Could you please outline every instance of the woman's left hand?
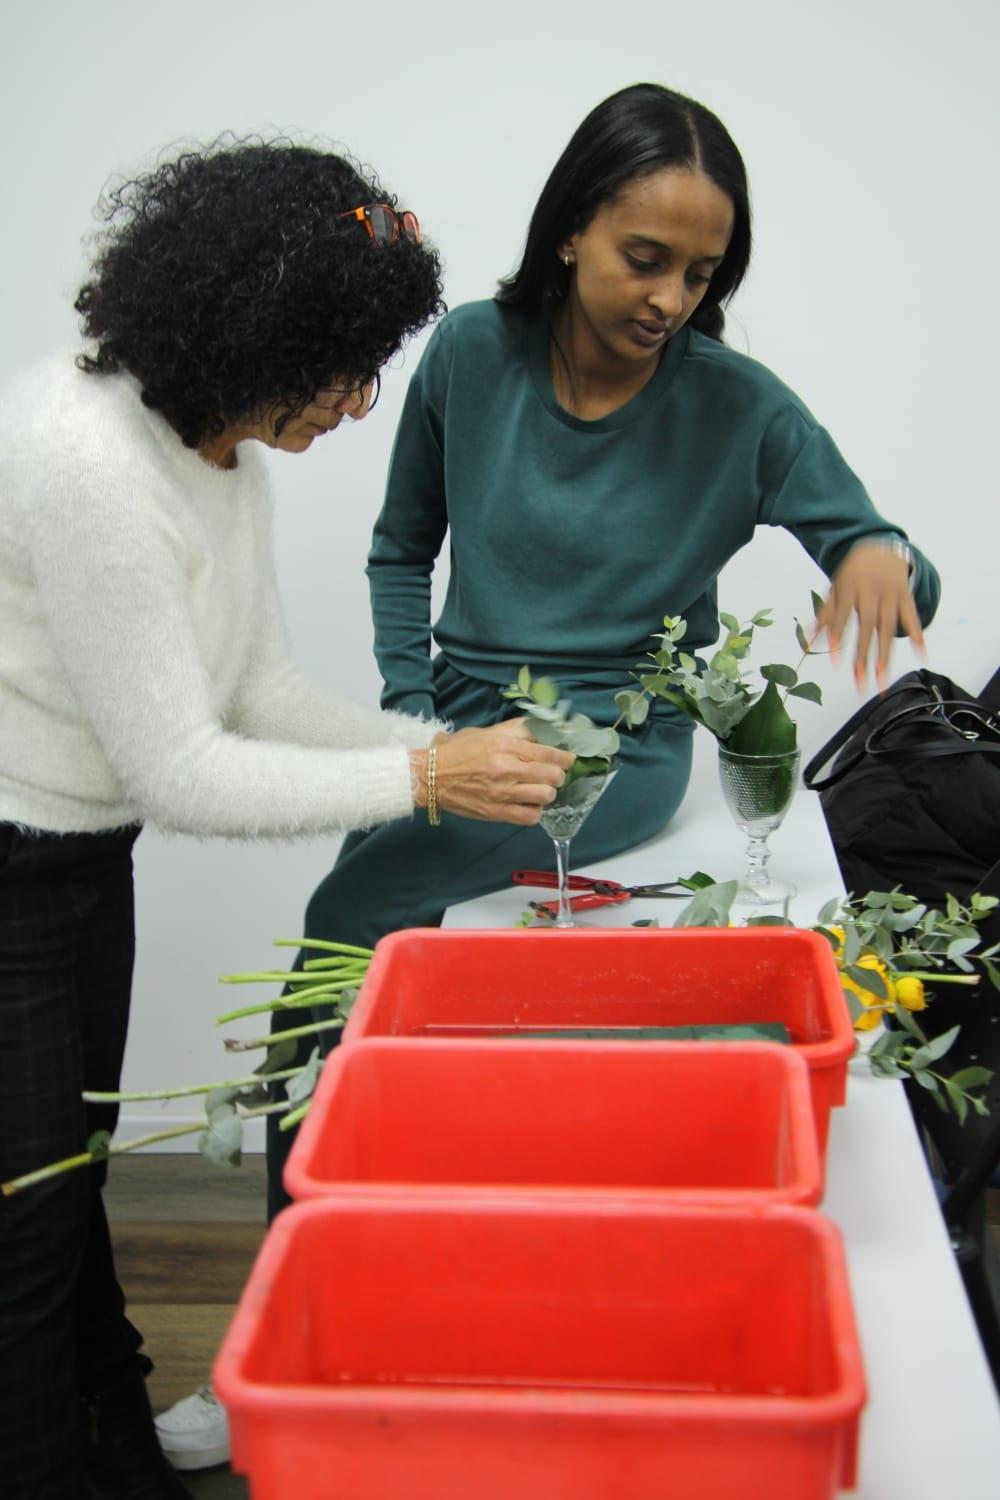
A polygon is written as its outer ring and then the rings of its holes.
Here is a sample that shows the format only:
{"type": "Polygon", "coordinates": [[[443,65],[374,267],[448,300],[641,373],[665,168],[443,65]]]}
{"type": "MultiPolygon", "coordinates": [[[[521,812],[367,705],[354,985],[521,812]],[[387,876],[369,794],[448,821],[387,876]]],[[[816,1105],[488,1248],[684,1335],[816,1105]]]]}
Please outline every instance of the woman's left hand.
{"type": "Polygon", "coordinates": [[[908,563],[904,558],[879,544],[861,542],[852,548],[833,576],[831,588],[823,607],[817,616],[817,635],[826,630],[834,659],[852,614],[857,614],[858,630],[854,667],[855,678],[859,688],[864,685],[874,634],[879,639],[874,673],[879,687],[884,686],[893,642],[898,633],[907,635],[920,652],[924,651],[924,637],[910,586],[908,563]]]}

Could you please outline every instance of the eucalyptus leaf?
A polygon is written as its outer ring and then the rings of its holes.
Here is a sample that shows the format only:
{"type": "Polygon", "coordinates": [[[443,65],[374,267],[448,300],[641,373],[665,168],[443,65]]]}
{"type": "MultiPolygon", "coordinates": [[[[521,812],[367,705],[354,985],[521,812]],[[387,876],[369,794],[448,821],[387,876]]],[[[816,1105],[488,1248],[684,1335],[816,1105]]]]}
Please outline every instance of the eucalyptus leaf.
{"type": "Polygon", "coordinates": [[[764,609],[755,613],[751,618],[751,623],[755,626],[762,628],[770,627],[773,623],[770,609],[764,609]]]}
{"type": "Polygon", "coordinates": [[[865,1007],[854,992],[846,988],[842,987],[842,993],[846,1002],[852,1023],[856,1023],[858,1019],[865,1014],[865,1007]]]}
{"type": "Polygon", "coordinates": [[[874,1057],[870,1051],[869,1055],[871,1068],[873,1072],[880,1076],[899,1079],[905,1079],[908,1075],[891,1057],[883,1056],[874,1057]]]}
{"type": "Polygon", "coordinates": [[[856,965],[845,965],[844,973],[862,989],[873,995],[878,999],[884,1001],[889,1000],[889,988],[877,970],[856,965]]]}
{"type": "Polygon", "coordinates": [[[557,685],[551,678],[541,677],[533,680],[531,687],[531,693],[536,704],[546,707],[553,707],[559,702],[559,690],[557,685]]]}
{"type": "Polygon", "coordinates": [[[921,1067],[938,1060],[945,1055],[953,1044],[959,1033],[960,1027],[956,1025],[940,1035],[929,1040],[922,1046],[914,1051],[910,1058],[912,1066],[921,1067]]]}
{"type": "Polygon", "coordinates": [[[773,663],[761,667],[760,674],[766,681],[775,683],[779,686],[791,688],[797,683],[798,677],[794,669],[786,665],[778,663],[773,663]]]}
{"type": "Polygon", "coordinates": [[[894,1013],[894,1019],[897,1025],[916,1039],[921,1045],[925,1045],[927,1041],[926,1037],[913,1016],[904,1006],[898,1006],[894,1013]]]}
{"type": "Polygon", "coordinates": [[[835,897],[824,904],[819,913],[817,920],[820,925],[825,926],[833,922],[838,914],[841,905],[841,901],[839,897],[835,897]]]}
{"type": "Polygon", "coordinates": [[[931,1092],[936,1092],[939,1086],[936,1077],[924,1071],[923,1067],[911,1059],[910,1064],[911,1075],[921,1087],[931,1092]]]}
{"type": "Polygon", "coordinates": [[[730,913],[738,891],[738,881],[720,882],[700,889],[693,898],[682,910],[673,923],[673,928],[704,927],[724,927],[728,925],[730,913]]]}
{"type": "Polygon", "coordinates": [[[646,721],[649,710],[649,699],[646,694],[626,689],[615,694],[614,701],[629,728],[637,727],[646,721]]]}
{"type": "Polygon", "coordinates": [[[972,1066],[958,1071],[951,1075],[951,1082],[962,1089],[967,1090],[988,1084],[992,1079],[994,1075],[992,1070],[981,1066],[972,1066]]]}
{"type": "Polygon", "coordinates": [[[789,696],[803,699],[818,704],[822,704],[822,692],[819,686],[812,682],[799,682],[788,690],[789,696]]]}
{"type": "Polygon", "coordinates": [[[843,949],[843,960],[846,966],[855,964],[861,952],[861,940],[856,927],[853,923],[849,923],[845,929],[843,949]]]}
{"type": "Polygon", "coordinates": [[[955,1085],[954,1078],[944,1080],[945,1090],[958,1118],[960,1124],[964,1124],[969,1110],[969,1101],[961,1089],[955,1085]]]}
{"type": "Polygon", "coordinates": [[[530,691],[531,685],[531,674],[528,665],[523,665],[518,675],[517,682],[517,689],[522,694],[526,694],[530,691]]]}
{"type": "Polygon", "coordinates": [[[810,590],[811,603],[814,615],[818,617],[825,607],[825,600],[814,590],[810,590]]]}
{"type": "Polygon", "coordinates": [[[320,1049],[317,1045],[312,1051],[307,1062],[298,1074],[287,1080],[285,1088],[287,1098],[293,1106],[303,1103],[312,1096],[323,1065],[320,1049]]]}
{"type": "Polygon", "coordinates": [[[719,615],[719,619],[722,625],[731,633],[738,633],[740,628],[739,622],[735,617],[730,614],[720,611],[719,615]]]}
{"type": "Polygon", "coordinates": [[[225,1086],[211,1090],[205,1097],[205,1107],[206,1115],[210,1117],[214,1110],[226,1106],[234,1105],[241,1092],[240,1087],[225,1086]]]}
{"type": "Polygon", "coordinates": [[[277,1041],[269,1046],[263,1062],[253,1071],[263,1077],[275,1072],[283,1070],[295,1061],[297,1053],[297,1047],[295,1039],[283,1041],[277,1041]]]}
{"type": "Polygon", "coordinates": [[[215,1166],[235,1167],[241,1164],[243,1123],[233,1106],[222,1106],[210,1114],[207,1127],[198,1137],[199,1152],[215,1166]]]}
{"type": "Polygon", "coordinates": [[[544,720],[532,718],[529,722],[530,733],[533,739],[540,744],[557,747],[562,747],[564,743],[564,732],[563,725],[558,722],[545,722],[544,720]]]}
{"type": "Polygon", "coordinates": [[[106,1160],[109,1154],[111,1143],[111,1133],[105,1129],[101,1129],[94,1132],[88,1137],[86,1148],[95,1161],[106,1160]]]}
{"type": "Polygon", "coordinates": [[[810,654],[810,648],[808,639],[802,626],[797,620],[795,623],[795,635],[797,643],[804,654],[810,654]]]}

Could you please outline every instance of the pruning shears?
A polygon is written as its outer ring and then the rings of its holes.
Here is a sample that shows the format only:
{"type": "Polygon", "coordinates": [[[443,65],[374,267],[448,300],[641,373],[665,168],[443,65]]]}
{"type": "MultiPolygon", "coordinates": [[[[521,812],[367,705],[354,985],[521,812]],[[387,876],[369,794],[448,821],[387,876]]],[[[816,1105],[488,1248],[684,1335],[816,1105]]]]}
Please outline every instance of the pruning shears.
{"type": "MultiPolygon", "coordinates": [[[[571,890],[581,893],[570,898],[570,909],[576,911],[626,903],[630,900],[647,898],[670,899],[690,897],[697,888],[697,882],[680,879],[658,883],[628,886],[609,878],[578,874],[569,876],[568,885],[571,890]]],[[[528,869],[514,871],[511,878],[514,884],[548,888],[558,888],[559,881],[557,872],[528,869]]],[[[528,903],[534,911],[551,915],[558,914],[558,899],[528,903]]]]}

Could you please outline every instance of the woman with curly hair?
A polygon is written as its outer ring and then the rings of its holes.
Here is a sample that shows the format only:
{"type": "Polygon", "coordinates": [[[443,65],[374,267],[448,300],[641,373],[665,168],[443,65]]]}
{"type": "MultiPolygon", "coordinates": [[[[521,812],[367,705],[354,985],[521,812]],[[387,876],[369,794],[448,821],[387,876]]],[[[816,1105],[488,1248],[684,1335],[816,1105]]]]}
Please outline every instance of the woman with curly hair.
{"type": "MultiPolygon", "coordinates": [[[[573,758],[533,744],[522,725],[447,734],[436,720],[356,707],[313,686],[290,665],[271,559],[269,492],[258,444],[298,453],[345,420],[366,417],[382,365],[441,308],[438,256],[422,242],[416,219],[352,164],[329,151],[256,140],[193,150],[116,190],[107,206],[108,228],[78,303],[90,352],[47,360],[9,385],[0,407],[0,1181],[83,1150],[94,1130],[114,1130],[115,1108],[82,1104],[81,1091],[115,1091],[125,1042],[133,955],[132,846],[143,822],[194,835],[294,837],[406,819],[415,807],[531,825],[573,758]]],[[[5,1494],[71,1500],[91,1492],[140,1499],[188,1493],[159,1451],[145,1389],[141,1337],[125,1316],[101,1195],[105,1165],[57,1178],[0,1202],[0,1409],[5,1494]]]]}

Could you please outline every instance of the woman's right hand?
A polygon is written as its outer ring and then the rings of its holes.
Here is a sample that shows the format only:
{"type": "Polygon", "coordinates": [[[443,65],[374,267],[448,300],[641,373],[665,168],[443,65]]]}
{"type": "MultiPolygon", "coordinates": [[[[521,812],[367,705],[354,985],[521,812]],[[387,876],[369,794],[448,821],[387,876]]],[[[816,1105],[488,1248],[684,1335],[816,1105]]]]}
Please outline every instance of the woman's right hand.
{"type": "MultiPolygon", "coordinates": [[[[552,802],[576,756],[570,752],[539,744],[530,736],[524,720],[509,720],[488,728],[469,728],[435,738],[437,799],[440,809],[478,820],[537,825],[543,809],[552,802]]],[[[410,752],[416,779],[415,806],[427,806],[427,750],[410,752]]]]}

